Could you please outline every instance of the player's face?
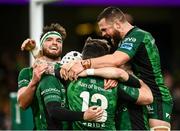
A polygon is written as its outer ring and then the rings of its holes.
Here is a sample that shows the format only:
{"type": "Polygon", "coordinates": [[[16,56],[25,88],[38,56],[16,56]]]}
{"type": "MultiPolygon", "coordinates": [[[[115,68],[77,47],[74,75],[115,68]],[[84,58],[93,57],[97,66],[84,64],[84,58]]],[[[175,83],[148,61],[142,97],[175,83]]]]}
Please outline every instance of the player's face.
{"type": "Polygon", "coordinates": [[[112,39],[114,44],[118,44],[116,43],[119,42],[121,39],[120,32],[114,28],[113,23],[108,22],[104,19],[106,18],[102,19],[98,22],[98,25],[102,35],[103,36],[107,38],[111,38],[112,39]]]}
{"type": "Polygon", "coordinates": [[[114,31],[113,28],[113,24],[109,23],[107,23],[105,19],[101,19],[98,23],[99,28],[101,32],[101,35],[107,38],[112,38],[113,32],[114,31]]]}
{"type": "Polygon", "coordinates": [[[62,53],[62,39],[60,37],[54,36],[52,37],[48,37],[43,44],[43,55],[49,57],[47,58],[55,59],[59,58],[62,53]]]}

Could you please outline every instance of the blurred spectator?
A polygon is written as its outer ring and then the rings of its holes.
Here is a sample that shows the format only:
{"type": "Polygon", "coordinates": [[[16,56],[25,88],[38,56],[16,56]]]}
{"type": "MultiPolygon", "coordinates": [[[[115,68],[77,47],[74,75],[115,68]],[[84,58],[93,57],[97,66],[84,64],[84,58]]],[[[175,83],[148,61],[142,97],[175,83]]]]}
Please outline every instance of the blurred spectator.
{"type": "Polygon", "coordinates": [[[19,71],[23,68],[27,66],[28,66],[28,58],[27,60],[28,56],[27,55],[26,57],[24,52],[17,52],[16,55],[16,59],[15,57],[16,61],[16,66],[15,64],[16,68],[17,72],[18,70],[18,75],[19,73],[19,71]]]}
{"type": "Polygon", "coordinates": [[[179,78],[178,76],[174,77],[171,73],[170,71],[166,70],[164,72],[164,76],[165,84],[170,88],[173,99],[174,104],[172,112],[172,117],[171,124],[172,130],[176,130],[180,129],[180,103],[179,105],[180,101],[180,80],[177,78],[179,78]]]}
{"type": "Polygon", "coordinates": [[[25,57],[26,54],[22,52],[17,53],[17,52],[2,51],[0,55],[0,92],[0,130],[9,130],[10,128],[10,106],[9,93],[15,91],[16,93],[17,89],[17,79],[19,71],[24,67],[26,67],[28,63],[28,57],[25,57]]]}
{"type": "Polygon", "coordinates": [[[177,80],[177,84],[176,82],[172,90],[173,98],[174,102],[174,106],[172,116],[172,129],[175,130],[180,129],[180,79],[178,82],[177,80]]]}
{"type": "Polygon", "coordinates": [[[164,74],[165,85],[169,87],[170,89],[170,91],[173,87],[174,83],[174,79],[172,74],[167,70],[166,71],[165,69],[164,74]]]}
{"type": "Polygon", "coordinates": [[[6,129],[5,126],[5,113],[4,112],[0,110],[0,124],[1,122],[0,126],[0,130],[5,130],[6,129]]]}
{"type": "Polygon", "coordinates": [[[10,119],[9,121],[10,115],[10,104],[8,96],[6,91],[1,90],[0,93],[0,130],[10,129],[10,119]]]}

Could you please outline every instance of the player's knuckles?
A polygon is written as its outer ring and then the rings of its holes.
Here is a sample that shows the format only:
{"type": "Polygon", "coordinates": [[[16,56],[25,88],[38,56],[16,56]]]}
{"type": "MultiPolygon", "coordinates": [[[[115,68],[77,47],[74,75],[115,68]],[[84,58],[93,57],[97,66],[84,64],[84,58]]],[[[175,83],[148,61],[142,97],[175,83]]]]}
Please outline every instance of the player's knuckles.
{"type": "Polygon", "coordinates": [[[109,89],[110,87],[107,83],[105,86],[106,89],[109,89]]]}
{"type": "Polygon", "coordinates": [[[65,70],[63,68],[60,70],[60,74],[63,79],[65,75],[65,70]]]}
{"type": "Polygon", "coordinates": [[[72,75],[72,79],[74,80],[76,76],[75,72],[73,72],[72,75]]]}
{"type": "Polygon", "coordinates": [[[68,73],[65,71],[64,70],[63,77],[65,80],[68,80],[68,73]]]}
{"type": "Polygon", "coordinates": [[[73,78],[73,71],[69,71],[68,76],[71,81],[73,78]]]}
{"type": "Polygon", "coordinates": [[[72,66],[74,67],[71,67],[70,71],[75,72],[77,70],[76,67],[72,66]]]}

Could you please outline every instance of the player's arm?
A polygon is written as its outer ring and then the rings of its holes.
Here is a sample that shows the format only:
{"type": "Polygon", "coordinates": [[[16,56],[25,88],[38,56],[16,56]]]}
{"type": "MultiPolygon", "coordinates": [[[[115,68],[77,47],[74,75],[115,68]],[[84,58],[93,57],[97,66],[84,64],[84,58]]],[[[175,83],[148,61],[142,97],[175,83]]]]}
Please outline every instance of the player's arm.
{"type": "Polygon", "coordinates": [[[17,96],[17,100],[20,107],[25,110],[31,103],[33,98],[36,87],[36,85],[32,82],[31,81],[28,85],[28,86],[23,87],[18,90],[17,96]]]}
{"type": "Polygon", "coordinates": [[[30,71],[30,69],[26,68],[24,69],[20,72],[20,73],[18,77],[18,85],[19,89],[17,93],[17,100],[19,105],[22,109],[26,109],[30,104],[32,101],[36,87],[35,85],[37,85],[32,81],[31,81],[28,75],[30,71]]]}
{"type": "Polygon", "coordinates": [[[152,93],[148,86],[141,80],[140,80],[133,76],[128,74],[127,72],[122,69],[113,67],[103,67],[105,68],[93,69],[88,69],[80,73],[79,76],[84,77],[84,76],[93,75],[102,77],[107,78],[114,78],[120,80],[120,82],[124,85],[126,85],[124,89],[124,86],[120,86],[120,96],[124,97],[124,99],[138,104],[144,105],[152,103],[153,99],[152,93]],[[139,89],[136,89],[137,88],[139,89]]]}
{"type": "MultiPolygon", "coordinates": [[[[121,45],[118,48],[113,54],[107,55],[101,57],[95,58],[90,59],[91,62],[90,63],[89,68],[96,68],[105,67],[109,67],[113,66],[118,67],[126,63],[134,56],[135,56],[136,52],[139,50],[141,43],[142,45],[142,41],[141,39],[137,39],[136,36],[131,37],[133,38],[128,38],[127,36],[126,40],[122,41],[121,45]]],[[[89,65],[87,64],[85,67],[86,67],[89,65]]]]}
{"type": "MultiPolygon", "coordinates": [[[[113,54],[107,55],[101,57],[95,58],[90,59],[91,63],[91,66],[89,67],[94,68],[109,67],[117,67],[124,64],[128,61],[130,60],[130,59],[129,55],[121,51],[115,51],[113,54]]],[[[85,59],[84,61],[86,61],[85,59]]]]}
{"type": "Polygon", "coordinates": [[[64,77],[72,77],[73,79],[81,72],[86,69],[91,68],[111,67],[118,67],[126,63],[135,55],[139,48],[142,42],[139,40],[135,38],[132,41],[131,38],[127,39],[126,40],[126,41],[122,43],[120,47],[118,47],[117,51],[116,51],[112,54],[107,55],[100,57],[83,60],[74,64],[69,70],[65,67],[62,69],[61,74],[64,77]]]}
{"type": "MultiPolygon", "coordinates": [[[[94,69],[94,75],[95,75],[107,78],[115,78],[119,80],[120,80],[121,84],[126,85],[126,88],[123,88],[121,92],[126,94],[121,96],[124,96],[130,100],[130,99],[135,100],[132,102],[134,102],[141,105],[146,105],[152,103],[153,99],[153,96],[151,91],[149,87],[141,80],[132,75],[130,75],[125,71],[123,69],[111,67],[108,67],[104,68],[94,69]],[[138,93],[133,93],[136,92],[138,93]],[[137,94],[139,95],[136,95],[137,94]]],[[[93,70],[92,72],[90,68],[89,73],[87,69],[86,72],[86,74],[91,73],[93,74],[93,70]]]]}
{"type": "Polygon", "coordinates": [[[85,112],[72,111],[64,108],[61,108],[61,103],[57,102],[49,102],[46,104],[46,108],[50,117],[54,120],[58,122],[63,121],[80,121],[84,120],[89,121],[94,121],[99,120],[102,116],[103,110],[101,108],[97,108],[96,106],[89,107],[85,112]]]}
{"type": "Polygon", "coordinates": [[[41,55],[38,47],[35,41],[36,40],[30,39],[29,38],[25,40],[24,41],[21,46],[21,50],[24,51],[25,50],[26,51],[30,51],[30,52],[34,58],[37,58],[41,56],[39,55],[41,55]]]}
{"type": "Polygon", "coordinates": [[[37,84],[41,78],[41,76],[45,71],[47,67],[47,65],[42,63],[41,65],[35,65],[33,68],[33,73],[32,80],[29,75],[30,74],[29,70],[27,68],[21,71],[18,78],[18,85],[20,89],[18,90],[17,95],[17,100],[19,105],[22,109],[26,109],[31,103],[33,99],[34,95],[37,85],[37,84]]]}
{"type": "Polygon", "coordinates": [[[136,102],[136,104],[143,105],[151,104],[153,101],[153,96],[151,91],[149,87],[141,80],[140,79],[141,86],[142,87],[137,90],[139,90],[139,94],[138,98],[136,102]]]}
{"type": "Polygon", "coordinates": [[[139,88],[135,88],[123,85],[119,85],[118,87],[119,91],[119,94],[120,98],[126,101],[138,104],[139,105],[144,105],[151,104],[153,101],[153,96],[151,91],[147,85],[142,81],[140,79],[141,87],[139,88]]]}
{"type": "Polygon", "coordinates": [[[45,75],[41,80],[39,83],[38,88],[41,92],[40,91],[41,97],[41,101],[42,99],[44,104],[45,102],[46,109],[49,115],[53,120],[58,122],[63,121],[73,121],[90,120],[88,121],[99,119],[101,118],[103,111],[101,108],[93,107],[89,108],[87,111],[83,112],[77,112],[69,110],[65,108],[65,103],[66,103],[65,99],[62,96],[66,95],[64,94],[66,93],[61,90],[65,88],[64,87],[62,84],[59,84],[59,80],[53,76],[51,75],[45,75]],[[63,104],[64,106],[62,106],[63,104]]]}
{"type": "Polygon", "coordinates": [[[88,69],[80,73],[78,76],[83,77],[92,75],[97,76],[99,76],[105,78],[117,79],[118,80],[122,83],[126,85],[135,87],[140,88],[140,83],[139,79],[138,79],[135,77],[129,74],[124,70],[119,68],[113,67],[103,67],[105,68],[92,69],[88,69]]]}
{"type": "Polygon", "coordinates": [[[66,67],[70,67],[69,66],[65,67],[62,68],[61,72],[60,72],[62,77],[64,78],[69,77],[73,77],[71,78],[76,79],[77,75],[84,70],[90,68],[94,68],[111,67],[117,67],[124,64],[125,63],[130,60],[129,54],[128,56],[126,53],[119,51],[117,51],[113,54],[107,55],[100,57],[88,59],[79,61],[75,63],[74,64],[70,69],[66,67]]]}

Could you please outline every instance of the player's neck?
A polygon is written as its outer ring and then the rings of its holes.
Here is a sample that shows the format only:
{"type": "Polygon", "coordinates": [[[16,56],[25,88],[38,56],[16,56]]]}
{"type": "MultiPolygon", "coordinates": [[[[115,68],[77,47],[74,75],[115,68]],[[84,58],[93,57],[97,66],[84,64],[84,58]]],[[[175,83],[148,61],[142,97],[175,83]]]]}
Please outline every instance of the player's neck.
{"type": "Polygon", "coordinates": [[[134,28],[134,26],[127,22],[128,23],[124,23],[123,27],[122,38],[124,38],[129,31],[133,28],[134,28]]]}
{"type": "Polygon", "coordinates": [[[45,56],[43,56],[43,59],[49,62],[56,62],[60,61],[60,57],[59,57],[55,59],[49,58],[45,56]]]}

